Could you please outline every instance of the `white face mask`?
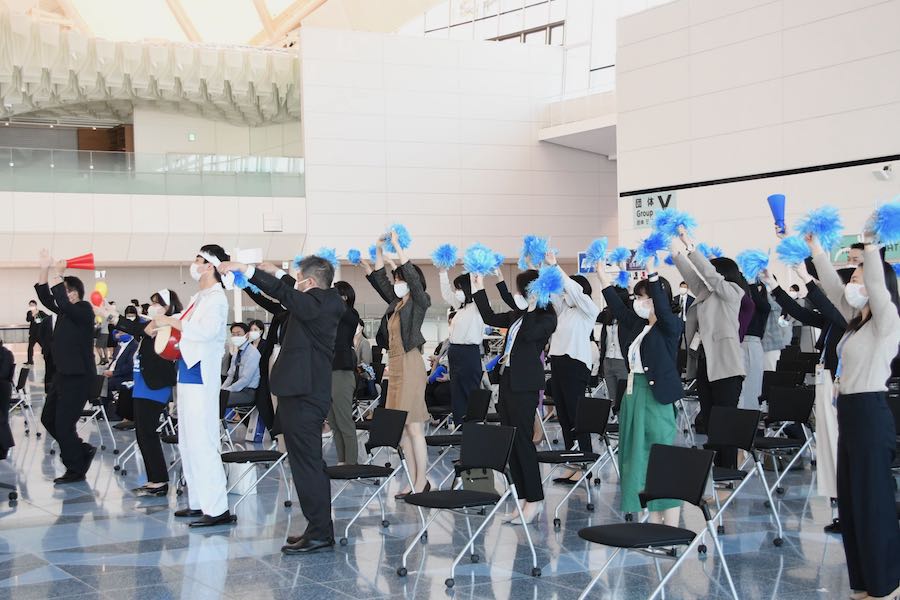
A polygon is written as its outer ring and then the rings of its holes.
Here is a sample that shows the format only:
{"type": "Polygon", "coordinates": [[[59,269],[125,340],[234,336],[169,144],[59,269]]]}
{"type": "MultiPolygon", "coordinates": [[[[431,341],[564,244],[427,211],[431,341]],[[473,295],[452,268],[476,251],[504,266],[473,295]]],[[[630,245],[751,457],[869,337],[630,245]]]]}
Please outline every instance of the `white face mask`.
{"type": "Polygon", "coordinates": [[[528,302],[526,298],[519,294],[514,295],[514,300],[516,307],[520,310],[526,310],[528,307],[528,302]]]}
{"type": "Polygon", "coordinates": [[[409,288],[407,283],[402,281],[394,283],[394,292],[397,297],[403,299],[409,292],[409,288]]]}
{"type": "Polygon", "coordinates": [[[860,309],[866,305],[869,299],[864,286],[856,283],[848,283],[845,288],[844,296],[847,301],[853,308],[860,309]]]}
{"type": "Polygon", "coordinates": [[[153,318],[164,313],[165,309],[161,306],[157,305],[151,305],[147,310],[147,315],[152,318],[153,318]]]}
{"type": "Polygon", "coordinates": [[[248,335],[249,335],[249,340],[252,342],[260,339],[261,335],[262,332],[258,330],[251,330],[248,335]]]}
{"type": "Polygon", "coordinates": [[[634,301],[633,306],[634,311],[640,318],[644,319],[648,319],[651,313],[651,301],[647,299],[640,299],[634,301]]]}
{"type": "Polygon", "coordinates": [[[126,315],[126,319],[130,321],[134,321],[138,318],[134,315],[128,315],[127,317],[126,315]]]}
{"type": "Polygon", "coordinates": [[[457,289],[454,293],[456,300],[460,303],[465,303],[466,299],[466,297],[464,291],[457,289]]]}
{"type": "Polygon", "coordinates": [[[789,297],[790,297],[793,299],[797,299],[799,295],[798,292],[792,290],[788,292],[789,297]]]}
{"type": "Polygon", "coordinates": [[[202,275],[199,270],[200,266],[196,263],[192,263],[190,266],[190,274],[191,278],[195,281],[200,281],[202,275]]]}
{"type": "Polygon", "coordinates": [[[239,347],[244,344],[247,340],[246,336],[241,335],[243,336],[232,336],[231,338],[231,342],[235,347],[239,347]]]}
{"type": "Polygon", "coordinates": [[[683,296],[687,295],[688,291],[688,289],[686,288],[680,288],[679,294],[682,296],[683,296]]]}

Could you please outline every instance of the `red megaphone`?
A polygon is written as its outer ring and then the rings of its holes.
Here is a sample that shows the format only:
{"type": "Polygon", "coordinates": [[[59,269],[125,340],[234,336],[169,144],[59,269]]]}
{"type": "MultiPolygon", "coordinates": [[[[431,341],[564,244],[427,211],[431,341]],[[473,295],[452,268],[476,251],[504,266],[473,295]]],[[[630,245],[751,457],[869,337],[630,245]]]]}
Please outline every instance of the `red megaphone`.
{"type": "Polygon", "coordinates": [[[70,269],[89,270],[95,270],[95,264],[93,253],[89,253],[66,260],[66,267],[70,269]]]}

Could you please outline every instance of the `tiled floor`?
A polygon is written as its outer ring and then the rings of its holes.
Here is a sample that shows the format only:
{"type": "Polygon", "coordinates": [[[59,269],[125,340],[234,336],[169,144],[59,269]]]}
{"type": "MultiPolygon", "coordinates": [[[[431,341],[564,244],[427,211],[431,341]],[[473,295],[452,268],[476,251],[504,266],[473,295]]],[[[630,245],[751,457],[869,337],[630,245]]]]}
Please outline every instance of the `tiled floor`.
{"type": "MultiPolygon", "coordinates": [[[[481,563],[461,562],[452,592],[443,586],[453,556],[462,548],[465,520],[462,516],[441,515],[429,531],[429,540],[411,553],[408,577],[400,579],[395,572],[406,544],[417,528],[417,513],[392,498],[398,485],[392,485],[386,501],[391,526],[382,529],[377,502],[352,530],[349,545],[309,557],[285,557],[278,552],[287,533],[303,531],[304,521],[298,505],[283,508],[284,490],[274,477],[238,508],[238,525],[194,532],[171,515],[180,498],[136,499],[128,491],[145,480],[140,468],[132,461],[124,478],[113,471],[114,455],[108,450],[97,455],[87,482],[54,488],[52,478],[63,471],[58,459],[47,452],[51,440],[24,435],[23,415],[16,411],[10,418],[18,445],[0,467],[0,481],[18,480],[21,498],[15,507],[0,503],[0,599],[88,598],[127,599],[294,599],[412,597],[575,599],[606,559],[608,552],[578,539],[577,530],[585,525],[619,522],[616,475],[610,466],[603,471],[594,513],[586,512],[583,491],[577,491],[562,514],[562,530],[552,528],[553,508],[567,490],[548,484],[546,509],[532,530],[542,577],[530,577],[531,561],[522,528],[493,522],[477,545],[481,563]]],[[[828,503],[815,495],[815,474],[807,468],[789,475],[784,496],[778,502],[784,522],[785,544],[776,549],[761,485],[754,481],[726,514],[727,533],[721,538],[740,597],[805,600],[845,597],[848,587],[840,538],[821,532],[832,516],[828,503]]],[[[652,558],[634,553],[619,558],[591,593],[593,598],[646,599],[657,580],[652,558]]],[[[667,587],[666,599],[729,598],[718,558],[713,551],[707,559],[689,558],[667,587]]],[[[358,486],[347,491],[334,505],[336,526],[340,531],[370,488],[358,486]]],[[[699,511],[688,506],[684,515],[685,526],[699,531],[703,523],[699,511]]],[[[120,447],[132,441],[133,433],[117,433],[120,447]]],[[[32,387],[39,415],[41,385],[32,387]]],[[[334,461],[333,445],[328,444],[327,460],[334,461]]],[[[444,464],[436,471],[442,479],[447,470],[444,464]]]]}

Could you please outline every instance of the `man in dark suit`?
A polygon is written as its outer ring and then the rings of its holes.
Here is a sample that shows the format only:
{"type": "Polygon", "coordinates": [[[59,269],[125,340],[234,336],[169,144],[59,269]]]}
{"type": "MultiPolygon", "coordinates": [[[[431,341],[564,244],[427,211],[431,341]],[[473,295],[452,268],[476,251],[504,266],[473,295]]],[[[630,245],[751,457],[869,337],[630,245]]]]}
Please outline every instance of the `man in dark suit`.
{"type": "Polygon", "coordinates": [[[107,413],[107,417],[111,422],[123,420],[113,403],[114,392],[118,392],[120,387],[123,383],[133,381],[134,373],[134,357],[139,344],[131,334],[115,329],[111,335],[117,344],[109,367],[103,372],[103,376],[107,378],[107,396],[104,404],[107,413]]]}
{"type": "Polygon", "coordinates": [[[328,261],[316,256],[308,256],[300,262],[294,288],[285,281],[284,272],[267,262],[256,267],[234,262],[225,262],[220,265],[220,272],[243,271],[251,283],[279,302],[291,314],[285,325],[281,352],[271,370],[269,381],[271,390],[278,398],[278,421],[283,429],[293,477],[302,511],[308,522],[307,530],[299,537],[289,537],[281,552],[288,554],[303,554],[334,547],[330,494],[330,483],[322,456],[321,431],[331,403],[331,387],[332,365],[337,327],[346,306],[337,291],[331,288],[335,269],[328,261]]]}
{"type": "Polygon", "coordinates": [[[52,388],[47,394],[41,417],[41,421],[47,431],[59,444],[61,459],[66,468],[65,474],[55,479],[53,483],[60,484],[83,481],[96,452],[96,448],[82,441],[76,432],[76,424],[87,401],[96,372],[92,350],[94,314],[91,305],[84,300],[84,285],[78,277],[64,276],[66,261],[58,261],[51,272],[52,259],[46,250],[41,251],[39,280],[35,288],[41,303],[57,316],[52,336],[51,351],[56,370],[52,388]]]}
{"type": "Polygon", "coordinates": [[[29,325],[29,332],[26,364],[33,365],[34,348],[35,344],[40,344],[40,329],[44,319],[49,318],[46,313],[38,309],[36,300],[29,301],[29,309],[26,315],[26,321],[29,325]]]}

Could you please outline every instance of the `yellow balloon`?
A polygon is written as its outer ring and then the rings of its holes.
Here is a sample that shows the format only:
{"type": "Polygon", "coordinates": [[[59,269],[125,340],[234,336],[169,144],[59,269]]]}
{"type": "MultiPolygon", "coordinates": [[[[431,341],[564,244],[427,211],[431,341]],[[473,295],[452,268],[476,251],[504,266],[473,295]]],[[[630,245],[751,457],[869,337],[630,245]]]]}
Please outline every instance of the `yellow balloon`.
{"type": "Polygon", "coordinates": [[[98,281],[95,286],[95,291],[99,292],[103,298],[106,298],[108,291],[108,287],[105,281],[98,281]]]}
{"type": "Polygon", "coordinates": [[[101,316],[97,315],[95,317],[95,322],[98,324],[102,324],[103,320],[103,319],[101,316]]]}

